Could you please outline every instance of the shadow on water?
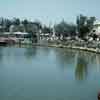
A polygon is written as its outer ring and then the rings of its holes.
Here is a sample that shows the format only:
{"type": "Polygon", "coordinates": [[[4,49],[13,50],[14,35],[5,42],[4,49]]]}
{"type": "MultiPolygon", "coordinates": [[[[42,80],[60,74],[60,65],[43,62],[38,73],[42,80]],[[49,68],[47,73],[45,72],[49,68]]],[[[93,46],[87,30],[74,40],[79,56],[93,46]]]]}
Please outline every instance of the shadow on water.
{"type": "Polygon", "coordinates": [[[37,54],[37,47],[29,47],[25,49],[24,55],[25,55],[27,59],[30,59],[36,56],[37,54]]]}

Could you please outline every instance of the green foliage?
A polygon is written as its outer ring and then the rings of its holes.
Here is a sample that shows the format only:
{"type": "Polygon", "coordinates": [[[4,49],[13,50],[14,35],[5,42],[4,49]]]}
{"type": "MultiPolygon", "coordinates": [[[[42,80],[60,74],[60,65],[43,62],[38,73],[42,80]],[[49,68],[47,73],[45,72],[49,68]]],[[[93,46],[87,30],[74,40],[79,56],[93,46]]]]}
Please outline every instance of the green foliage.
{"type": "Polygon", "coordinates": [[[42,29],[42,33],[45,33],[43,34],[48,33],[52,33],[53,31],[54,30],[50,27],[47,27],[46,24],[42,29]]]}
{"type": "Polygon", "coordinates": [[[5,29],[8,33],[9,31],[9,29],[12,24],[12,23],[9,19],[5,19],[5,25],[6,29],[5,29]]]}
{"type": "Polygon", "coordinates": [[[55,31],[55,32],[59,37],[61,35],[66,36],[70,35],[71,36],[75,34],[76,32],[76,26],[73,24],[69,24],[64,21],[60,22],[60,23],[55,25],[54,27],[55,31]]]}
{"type": "Polygon", "coordinates": [[[77,26],[77,30],[79,34],[80,37],[83,38],[87,35],[88,35],[88,34],[91,30],[93,28],[93,24],[96,19],[95,17],[89,17],[81,15],[77,16],[76,22],[77,26]]]}
{"type": "Polygon", "coordinates": [[[45,25],[43,26],[45,27],[43,27],[41,22],[37,20],[35,21],[30,21],[26,19],[25,19],[22,21],[18,18],[9,19],[3,18],[1,16],[0,21],[0,31],[1,33],[5,32],[9,32],[10,30],[10,26],[13,26],[12,30],[14,30],[11,32],[18,31],[23,32],[27,32],[31,34],[31,35],[33,34],[40,33],[42,30],[42,33],[53,33],[54,30],[56,34],[56,35],[60,37],[62,34],[63,36],[63,37],[76,35],[76,29],[79,34],[79,37],[83,38],[92,30],[93,26],[93,24],[96,19],[95,17],[89,17],[81,15],[79,15],[78,17],[77,15],[76,24],[76,25],[68,23],[63,20],[59,23],[54,25],[54,27],[52,28],[45,25]]]}
{"type": "Polygon", "coordinates": [[[41,22],[37,21],[33,22],[33,23],[36,27],[37,25],[38,30],[42,29],[42,25],[41,22]]]}
{"type": "Polygon", "coordinates": [[[19,18],[14,18],[12,22],[13,25],[20,25],[20,23],[21,23],[19,18]]]}
{"type": "Polygon", "coordinates": [[[26,18],[23,22],[22,20],[22,24],[25,26],[28,24],[28,20],[26,18]]]}
{"type": "Polygon", "coordinates": [[[18,27],[18,31],[23,32],[25,32],[25,28],[23,24],[20,24],[18,27]]]}

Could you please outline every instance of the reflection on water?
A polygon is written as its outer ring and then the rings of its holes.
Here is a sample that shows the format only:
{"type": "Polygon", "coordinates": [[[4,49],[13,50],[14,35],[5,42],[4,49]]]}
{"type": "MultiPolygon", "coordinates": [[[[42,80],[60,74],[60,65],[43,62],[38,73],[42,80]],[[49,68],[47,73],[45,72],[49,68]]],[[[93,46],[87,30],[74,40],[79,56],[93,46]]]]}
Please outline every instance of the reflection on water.
{"type": "Polygon", "coordinates": [[[0,50],[0,67],[1,65],[0,69],[0,100],[51,100],[96,100],[96,97],[99,90],[100,92],[100,55],[92,53],[79,51],[67,49],[54,48],[42,47],[19,48],[9,47],[3,48],[5,47],[1,47],[0,50]]]}
{"type": "Polygon", "coordinates": [[[46,47],[34,47],[20,48],[20,50],[19,52],[19,48],[12,48],[14,47],[10,48],[8,47],[6,48],[0,47],[0,63],[5,62],[6,62],[5,60],[12,60],[13,62],[14,58],[16,60],[21,60],[27,58],[25,59],[33,60],[33,57],[35,60],[37,56],[41,59],[42,57],[41,63],[43,59],[44,63],[45,62],[49,62],[52,58],[53,64],[54,62],[57,66],[59,68],[65,72],[66,72],[66,76],[69,71],[71,76],[72,72],[74,76],[72,77],[75,78],[77,80],[86,80],[90,73],[94,71],[99,72],[100,72],[100,55],[98,54],[86,52],[73,50],[69,49],[50,48],[46,47]],[[49,60],[47,61],[44,60],[44,59],[49,60]],[[3,58],[4,56],[4,59],[3,58]],[[3,60],[5,61],[2,61],[3,60]]]}
{"type": "Polygon", "coordinates": [[[2,48],[0,46],[0,60],[2,60],[2,48]]]}
{"type": "Polygon", "coordinates": [[[36,56],[37,52],[37,47],[32,48],[28,47],[27,49],[26,47],[24,54],[27,58],[27,59],[31,58],[30,59],[35,56],[36,56]]]}
{"type": "Polygon", "coordinates": [[[96,66],[97,64],[96,68],[97,66],[97,72],[100,72],[100,56],[98,55],[96,55],[96,60],[95,58],[96,62],[96,66]]]}
{"type": "Polygon", "coordinates": [[[94,69],[97,71],[100,71],[100,55],[93,53],[85,52],[81,51],[77,51],[68,49],[69,50],[63,50],[59,49],[55,52],[56,54],[56,59],[59,67],[63,69],[65,72],[65,69],[68,73],[68,69],[73,69],[75,70],[74,73],[75,71],[74,75],[76,80],[82,80],[87,79],[88,75],[88,71],[90,73],[91,70],[94,69]]]}
{"type": "Polygon", "coordinates": [[[0,47],[0,62],[2,65],[3,53],[3,49],[4,48],[0,47]]]}
{"type": "MultiPolygon", "coordinates": [[[[87,65],[88,63],[84,55],[80,55],[78,52],[78,55],[76,59],[77,63],[76,61],[76,66],[74,67],[76,67],[75,71],[75,75],[76,79],[81,80],[85,79],[87,75],[87,68],[88,66],[87,65]]],[[[77,55],[77,54],[76,53],[76,55],[77,55]]]]}
{"type": "Polygon", "coordinates": [[[75,52],[71,50],[67,49],[69,50],[63,49],[57,49],[55,50],[56,58],[57,62],[59,67],[63,69],[63,70],[68,68],[69,66],[70,68],[69,64],[73,64],[75,56],[75,52]]]}

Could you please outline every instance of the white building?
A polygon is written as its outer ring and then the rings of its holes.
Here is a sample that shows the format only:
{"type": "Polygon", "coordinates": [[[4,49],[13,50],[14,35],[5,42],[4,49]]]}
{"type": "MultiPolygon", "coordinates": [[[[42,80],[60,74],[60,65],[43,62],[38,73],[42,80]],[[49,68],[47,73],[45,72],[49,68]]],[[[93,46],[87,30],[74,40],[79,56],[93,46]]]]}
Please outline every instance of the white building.
{"type": "Polygon", "coordinates": [[[94,23],[93,29],[92,29],[91,33],[96,35],[100,37],[100,21],[96,20],[94,23]]]}

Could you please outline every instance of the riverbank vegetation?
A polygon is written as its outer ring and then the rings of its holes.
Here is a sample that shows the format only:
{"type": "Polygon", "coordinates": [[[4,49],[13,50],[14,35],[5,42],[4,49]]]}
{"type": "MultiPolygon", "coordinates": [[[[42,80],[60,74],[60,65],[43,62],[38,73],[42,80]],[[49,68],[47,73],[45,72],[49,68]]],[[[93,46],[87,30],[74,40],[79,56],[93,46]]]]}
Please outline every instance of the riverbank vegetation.
{"type": "MultiPolygon", "coordinates": [[[[100,37],[93,33],[94,23],[96,21],[96,17],[92,16],[93,17],[83,16],[85,15],[80,15],[76,17],[76,23],[69,23],[64,20],[63,20],[59,23],[52,26],[49,25],[49,26],[43,24],[39,21],[30,21],[26,19],[22,20],[21,20],[18,18],[8,19],[4,18],[0,18],[0,36],[1,36],[6,32],[13,34],[15,32],[21,32],[23,35],[25,32],[28,33],[24,38],[29,38],[32,42],[30,43],[34,43],[34,39],[36,44],[37,41],[38,43],[38,40],[44,40],[46,39],[48,41],[43,42],[44,44],[41,44],[41,42],[39,42],[39,45],[44,45],[47,42],[46,46],[47,45],[54,46],[61,45],[57,47],[64,47],[77,48],[81,47],[86,48],[91,48],[96,49],[96,48],[100,49],[100,42],[96,39],[100,37]]],[[[100,50],[99,51],[100,53],[100,50]]]]}
{"type": "Polygon", "coordinates": [[[52,34],[54,31],[57,37],[58,35],[59,39],[62,34],[63,38],[70,36],[71,37],[76,35],[81,38],[84,39],[85,36],[89,34],[93,27],[93,24],[96,19],[95,17],[89,17],[82,15],[80,15],[76,17],[76,22],[75,24],[71,23],[68,23],[64,20],[63,20],[59,23],[58,24],[54,24],[51,28],[51,26],[44,25],[39,21],[30,21],[26,19],[22,20],[21,20],[18,18],[8,19],[4,18],[0,18],[0,34],[3,34],[5,32],[19,32],[17,31],[23,32],[34,33],[32,34],[41,33],[45,34],[47,33],[52,34]]]}

